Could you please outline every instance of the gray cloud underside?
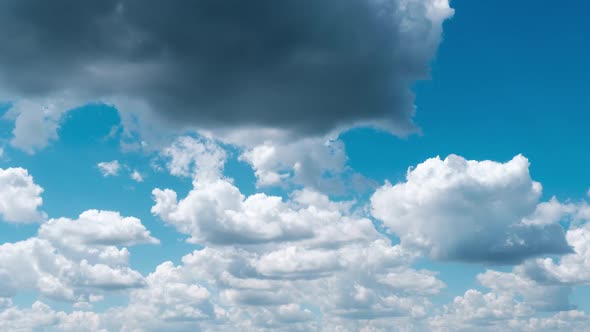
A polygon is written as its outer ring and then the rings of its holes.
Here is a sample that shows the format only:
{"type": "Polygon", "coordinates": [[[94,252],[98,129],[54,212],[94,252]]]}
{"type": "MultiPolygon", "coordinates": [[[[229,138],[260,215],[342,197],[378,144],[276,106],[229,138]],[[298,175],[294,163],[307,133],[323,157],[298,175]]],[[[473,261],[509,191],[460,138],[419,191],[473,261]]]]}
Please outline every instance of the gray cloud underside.
{"type": "Polygon", "coordinates": [[[9,0],[0,3],[0,97],[9,98],[70,98],[86,101],[129,99],[139,101],[170,123],[187,124],[203,127],[273,127],[305,134],[316,134],[360,123],[377,125],[398,133],[412,132],[413,98],[410,87],[416,80],[428,78],[429,65],[440,40],[440,23],[453,12],[435,1],[322,0],[248,1],[233,0],[169,1],[110,0],[100,1],[57,0],[53,1],[9,0]]]}

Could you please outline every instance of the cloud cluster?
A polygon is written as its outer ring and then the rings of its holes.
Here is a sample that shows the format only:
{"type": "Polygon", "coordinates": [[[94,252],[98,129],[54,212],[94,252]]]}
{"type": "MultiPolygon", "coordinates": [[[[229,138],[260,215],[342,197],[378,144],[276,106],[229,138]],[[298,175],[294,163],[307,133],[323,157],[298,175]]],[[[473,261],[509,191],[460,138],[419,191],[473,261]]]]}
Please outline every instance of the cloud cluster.
{"type": "Polygon", "coordinates": [[[0,41],[4,50],[0,56],[0,100],[13,101],[19,108],[15,113],[17,124],[12,145],[31,151],[43,147],[48,139],[55,138],[60,114],[69,108],[91,102],[113,103],[123,111],[155,115],[154,122],[207,129],[245,127],[276,128],[300,135],[313,135],[358,124],[372,124],[399,134],[404,134],[415,130],[412,120],[414,109],[411,87],[417,80],[428,78],[430,65],[441,39],[442,23],[454,13],[447,0],[355,0],[344,3],[336,0],[308,1],[289,0],[280,2],[265,0],[254,3],[235,0],[220,3],[214,0],[157,3],[134,0],[81,1],[59,0],[50,2],[8,0],[0,5],[0,41]],[[43,110],[53,105],[64,105],[49,114],[43,110]]]}
{"type": "Polygon", "coordinates": [[[281,141],[283,140],[267,141],[247,146],[244,152],[240,155],[239,159],[248,162],[254,170],[258,187],[280,186],[287,187],[291,184],[334,194],[342,194],[348,191],[364,192],[373,186],[372,182],[350,168],[347,164],[348,159],[346,155],[344,144],[340,139],[324,138],[305,138],[297,140],[281,141]]]}
{"type": "Polygon", "coordinates": [[[408,170],[405,181],[394,185],[387,183],[376,191],[371,199],[372,213],[400,238],[403,245],[427,252],[430,257],[441,260],[450,260],[475,262],[515,263],[531,257],[542,255],[571,253],[571,249],[566,240],[563,228],[555,223],[540,225],[522,221],[535,211],[541,194],[541,184],[530,179],[528,159],[520,155],[505,163],[467,160],[459,156],[452,155],[443,160],[437,157],[430,159],[408,170]]]}
{"type": "Polygon", "coordinates": [[[141,243],[159,243],[145,228],[138,219],[130,217],[123,218],[117,212],[90,210],[81,214],[78,220],[63,218],[49,220],[40,227],[37,237],[13,243],[5,243],[0,246],[0,297],[11,297],[22,291],[37,291],[44,297],[85,305],[100,298],[105,291],[140,287],[146,283],[143,276],[129,267],[129,252],[125,246],[141,243]]]}
{"type": "Polygon", "coordinates": [[[39,222],[46,218],[45,214],[38,210],[43,202],[41,195],[43,192],[43,188],[36,184],[31,176],[26,169],[20,168],[12,168],[4,169],[0,168],[0,220],[13,223],[24,223],[39,222]]]}
{"type": "Polygon", "coordinates": [[[75,219],[55,218],[41,224],[36,237],[0,246],[0,327],[16,330],[78,330],[85,319],[90,330],[123,331],[265,331],[387,331],[394,327],[410,331],[534,330],[574,329],[583,331],[590,318],[569,302],[573,287],[590,282],[584,270],[588,252],[588,204],[584,201],[562,203],[555,198],[540,203],[541,185],[530,178],[528,160],[520,155],[507,162],[471,161],[458,156],[430,159],[409,170],[406,179],[394,185],[387,183],[375,192],[368,207],[357,201],[339,201],[307,186],[282,197],[264,193],[245,194],[223,173],[228,151],[211,139],[180,137],[160,153],[170,174],[192,179],[192,189],[183,197],[171,189],[154,189],[152,213],[183,235],[199,248],[181,258],[180,263],[163,262],[145,276],[130,267],[128,246],[159,243],[138,219],[110,211],[87,210],[75,219]],[[470,289],[446,305],[438,308],[430,301],[447,287],[438,272],[415,267],[424,257],[439,260],[518,264],[509,272],[489,269],[475,277],[483,289],[470,289]],[[70,313],[57,311],[38,301],[29,308],[12,305],[9,298],[24,291],[34,291],[46,299],[70,302],[74,308],[70,313]],[[115,293],[127,296],[127,304],[111,306],[100,313],[91,311],[95,303],[115,293]],[[392,243],[391,236],[400,236],[400,244],[392,243]],[[572,224],[564,234],[563,221],[572,224]],[[384,230],[372,216],[382,219],[384,230]],[[557,254],[559,258],[541,258],[557,254]]]}
{"type": "MultiPolygon", "coordinates": [[[[248,196],[242,194],[230,179],[224,178],[219,171],[223,166],[223,158],[200,158],[204,145],[190,139],[191,144],[182,144],[195,154],[185,154],[184,162],[174,162],[175,153],[171,153],[172,161],[168,164],[172,173],[181,168],[193,175],[193,189],[180,201],[176,192],[169,189],[154,189],[153,213],[182,233],[189,235],[188,241],[206,247],[183,257],[181,266],[163,263],[148,279],[165,272],[183,283],[178,289],[193,286],[200,296],[190,308],[175,310],[176,314],[191,313],[190,321],[200,321],[198,326],[207,327],[215,321],[217,330],[254,330],[277,329],[281,330],[346,329],[359,320],[375,321],[391,319],[416,319],[426,316],[430,306],[427,297],[438,293],[446,286],[433,271],[413,269],[411,265],[416,256],[398,245],[392,246],[390,240],[379,232],[361,210],[355,210],[355,202],[335,202],[325,195],[311,189],[296,190],[286,198],[259,193],[248,196]],[[200,174],[218,174],[204,177],[200,174]],[[208,294],[197,290],[206,289],[208,294]],[[178,165],[189,165],[186,169],[178,165]]],[[[125,317],[137,317],[138,312],[150,312],[152,317],[160,317],[147,326],[161,326],[164,315],[171,315],[170,308],[156,301],[143,300],[141,306],[150,306],[140,310],[140,304],[125,309],[125,317]]],[[[126,320],[127,328],[143,327],[144,319],[126,320]]],[[[213,144],[208,147],[210,157],[220,156],[213,144]]],[[[160,292],[157,290],[141,289],[134,292],[135,296],[143,297],[143,292],[160,292]]],[[[179,299],[170,299],[166,303],[176,303],[179,299]]]]}

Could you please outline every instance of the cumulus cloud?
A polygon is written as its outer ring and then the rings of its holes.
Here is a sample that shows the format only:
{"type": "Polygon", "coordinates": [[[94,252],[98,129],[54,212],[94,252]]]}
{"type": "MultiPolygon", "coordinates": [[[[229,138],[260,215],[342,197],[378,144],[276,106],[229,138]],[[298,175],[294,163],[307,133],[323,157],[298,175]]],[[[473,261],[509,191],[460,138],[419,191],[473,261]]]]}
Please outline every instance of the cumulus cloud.
{"type": "MultiPolygon", "coordinates": [[[[0,42],[6,47],[0,58],[0,98],[16,101],[27,100],[80,100],[84,103],[99,101],[124,105],[140,105],[167,123],[205,128],[224,128],[247,127],[278,128],[301,135],[322,133],[356,124],[372,124],[394,132],[404,134],[415,130],[412,120],[414,110],[411,86],[418,80],[428,78],[430,64],[441,40],[442,22],[454,13],[446,0],[357,0],[344,3],[336,0],[279,2],[268,0],[256,2],[231,1],[221,4],[216,1],[149,3],[135,0],[81,1],[59,0],[48,4],[43,1],[6,1],[0,8],[0,42]]],[[[25,149],[39,148],[55,136],[56,120],[39,115],[38,111],[18,116],[22,125],[15,135],[14,144],[25,149]],[[44,134],[35,138],[31,131],[42,124],[44,134]]]]}
{"type": "Polygon", "coordinates": [[[570,228],[567,232],[566,237],[568,242],[573,248],[574,252],[556,259],[552,258],[539,258],[533,261],[526,262],[522,267],[525,273],[531,277],[540,281],[544,282],[573,285],[580,284],[590,284],[590,223],[586,223],[581,226],[570,228]]]}
{"type": "Polygon", "coordinates": [[[419,286],[422,280],[435,276],[427,271],[415,271],[408,267],[409,259],[399,246],[392,246],[381,238],[351,245],[343,244],[322,253],[300,242],[296,250],[301,255],[293,255],[291,247],[252,247],[237,249],[231,246],[211,247],[196,251],[183,257],[181,265],[175,266],[170,262],[162,263],[147,279],[147,287],[132,291],[129,307],[111,309],[107,315],[113,324],[118,324],[115,328],[150,330],[191,330],[200,328],[204,330],[266,330],[305,331],[311,328],[328,330],[333,322],[344,320],[396,319],[400,317],[423,317],[429,304],[423,294],[436,294],[445,285],[439,281],[428,281],[419,286]],[[429,291],[407,292],[400,290],[400,286],[380,282],[377,277],[389,273],[412,274],[416,277],[415,286],[429,291]],[[312,256],[323,256],[320,262],[313,262],[312,256]],[[322,315],[322,319],[317,314],[318,310],[322,315]]]}
{"type": "MultiPolygon", "coordinates": [[[[589,318],[568,302],[572,286],[585,281],[566,279],[579,271],[553,278],[540,278],[527,267],[540,261],[533,256],[551,253],[540,251],[531,256],[515,254],[523,264],[508,272],[489,270],[477,276],[477,282],[488,291],[469,290],[445,306],[437,308],[430,301],[447,287],[437,272],[415,267],[416,259],[425,254],[438,258],[433,252],[444,252],[445,246],[466,250],[474,242],[465,242],[460,226],[473,236],[484,234],[503,244],[528,234],[524,243],[559,227],[562,220],[570,220],[573,226],[568,230],[566,248],[569,244],[576,252],[562,257],[551,268],[584,263],[565,261],[584,253],[586,202],[561,204],[557,199],[539,203],[541,186],[529,178],[527,160],[519,155],[507,163],[468,161],[454,155],[444,160],[433,158],[411,170],[403,183],[381,187],[373,197],[373,213],[382,217],[385,225],[400,235],[401,244],[394,244],[368,216],[368,210],[354,201],[336,201],[315,189],[305,188],[293,191],[284,197],[261,193],[246,195],[222,173],[226,155],[221,147],[208,139],[184,137],[179,139],[162,154],[169,172],[192,179],[193,188],[182,198],[171,189],[155,189],[152,213],[199,245],[198,249],[182,257],[179,263],[163,262],[145,277],[129,266],[129,252],[124,246],[158,242],[137,218],[122,216],[119,212],[88,210],[75,219],[61,218],[51,219],[40,226],[37,237],[0,246],[0,318],[7,327],[22,326],[26,329],[66,330],[87,319],[93,330],[124,331],[237,331],[279,330],[288,331],[387,331],[394,325],[401,330],[416,331],[528,330],[583,329],[589,318]],[[71,314],[58,312],[40,303],[34,304],[39,310],[21,309],[12,305],[7,297],[32,289],[47,298],[69,301],[75,309],[71,314]],[[128,303],[97,313],[80,311],[91,309],[94,302],[107,298],[113,291],[128,295],[128,303]],[[459,234],[449,242],[441,242],[436,232],[444,227],[431,226],[427,221],[442,223],[459,234]],[[396,224],[404,217],[419,223],[420,229],[396,224]],[[445,200],[450,195],[460,203],[449,207],[453,200],[445,200]],[[519,228],[537,230],[529,234],[519,228]],[[26,324],[23,317],[28,317],[34,321],[26,324]],[[403,226],[411,230],[402,234],[403,226]],[[401,219],[385,219],[393,215],[401,219]],[[2,317],[3,310],[11,314],[2,317]]],[[[497,263],[508,261],[490,254],[484,239],[475,239],[485,248],[477,253],[478,261],[497,263]]],[[[465,260],[463,255],[443,259],[465,260]]]]}
{"type": "Polygon", "coordinates": [[[150,211],[167,223],[173,225],[180,232],[191,236],[190,242],[202,244],[247,244],[294,241],[303,239],[322,238],[322,241],[353,241],[358,237],[362,238],[374,230],[370,220],[351,215],[351,202],[332,203],[327,196],[309,189],[293,192],[290,200],[284,201],[282,197],[258,193],[245,197],[230,179],[223,178],[202,180],[197,178],[193,182],[193,188],[186,197],[178,200],[177,193],[170,189],[153,189],[155,204],[150,211]]]}
{"type": "MultiPolygon", "coordinates": [[[[164,263],[156,271],[173,271],[176,280],[186,287],[201,287],[208,290],[207,311],[192,309],[177,310],[176,314],[196,312],[198,323],[192,324],[205,329],[213,323],[216,330],[263,330],[267,329],[290,330],[329,329],[335,326],[351,326],[343,321],[395,319],[417,319],[426,315],[430,304],[427,297],[438,293],[446,286],[433,271],[413,269],[411,265],[417,254],[395,245],[378,231],[362,210],[357,210],[353,201],[333,201],[326,195],[309,188],[294,191],[286,198],[259,193],[247,196],[221,173],[225,155],[201,140],[185,139],[176,143],[176,148],[168,150],[168,168],[173,173],[193,176],[193,189],[181,200],[172,189],[155,189],[153,193],[155,202],[151,212],[182,233],[190,236],[189,241],[206,247],[183,257],[181,265],[175,267],[170,263],[164,263]]],[[[135,328],[148,325],[171,328],[183,326],[181,322],[164,324],[161,319],[150,324],[144,324],[147,318],[125,320],[135,328]]],[[[126,308],[126,317],[142,317],[139,310],[126,308]]],[[[159,314],[163,310],[152,307],[144,311],[159,314]]],[[[144,289],[134,292],[139,295],[144,289]]]]}
{"type": "Polygon", "coordinates": [[[4,331],[24,332],[39,331],[55,331],[74,332],[78,331],[99,332],[106,332],[107,330],[100,328],[100,319],[99,315],[93,312],[75,311],[69,314],[62,311],[56,311],[43,302],[37,301],[32,304],[31,308],[24,309],[11,305],[6,308],[0,308],[0,329],[4,331]]]}
{"type": "Polygon", "coordinates": [[[197,138],[189,136],[180,136],[171,145],[162,149],[161,156],[167,160],[166,166],[172,175],[184,177],[193,177],[206,180],[219,178],[221,176],[227,157],[226,151],[213,141],[207,138],[197,138]]]}
{"type": "Polygon", "coordinates": [[[519,295],[527,305],[536,310],[547,311],[552,311],[569,310],[574,308],[569,302],[569,296],[572,290],[571,287],[560,285],[553,285],[545,283],[540,283],[532,279],[524,273],[519,272],[519,268],[515,268],[514,272],[501,272],[492,270],[488,270],[484,273],[478,274],[477,279],[481,285],[492,290],[495,294],[505,294],[515,298],[519,295]]]}
{"type": "Polygon", "coordinates": [[[25,223],[38,222],[45,219],[46,215],[37,209],[42,205],[43,201],[40,195],[43,193],[43,188],[34,183],[33,177],[29,174],[27,170],[22,168],[14,168],[0,169],[0,217],[5,221],[15,223],[25,223]]]}
{"type": "Polygon", "coordinates": [[[537,312],[524,301],[519,300],[508,293],[498,293],[492,292],[484,293],[471,289],[462,296],[458,296],[450,303],[444,306],[443,312],[429,319],[429,325],[428,330],[435,331],[506,331],[588,331],[588,325],[590,318],[585,312],[577,310],[567,310],[548,315],[536,316],[537,312]]]}
{"type": "Polygon", "coordinates": [[[385,226],[400,237],[403,245],[425,251],[433,258],[443,260],[474,261],[504,263],[517,263],[527,258],[545,254],[563,254],[571,252],[562,227],[557,224],[541,225],[526,223],[522,221],[536,210],[541,192],[541,184],[530,179],[528,159],[520,155],[505,163],[467,160],[459,156],[452,155],[443,160],[438,157],[430,159],[408,170],[405,181],[394,185],[387,183],[376,191],[371,200],[372,214],[384,222],[385,226]]]}
{"type": "Polygon", "coordinates": [[[292,184],[314,189],[329,193],[341,194],[347,191],[364,192],[372,186],[372,182],[350,168],[347,164],[348,160],[343,142],[337,139],[323,138],[304,138],[297,140],[291,140],[284,142],[282,140],[268,141],[252,146],[247,146],[244,152],[240,155],[239,159],[248,162],[254,170],[258,187],[279,186],[285,187],[292,184]]]}
{"type": "Polygon", "coordinates": [[[101,162],[97,164],[97,166],[104,177],[113,176],[117,176],[121,167],[117,159],[113,161],[107,162],[101,162]]]}
{"type": "Polygon", "coordinates": [[[489,270],[478,275],[477,279],[482,286],[490,290],[486,293],[473,289],[467,290],[463,296],[458,296],[450,303],[444,306],[442,311],[429,319],[430,328],[435,331],[495,331],[500,330],[521,331],[588,330],[587,325],[589,318],[584,312],[576,310],[569,302],[571,288],[567,286],[543,283],[537,282],[522,272],[521,268],[515,268],[513,272],[504,272],[489,270]],[[543,312],[558,312],[553,314],[538,314],[543,312]]]}
{"type": "Polygon", "coordinates": [[[87,259],[97,256],[103,261],[108,261],[117,257],[127,258],[128,254],[126,250],[117,250],[116,246],[130,246],[142,243],[149,243],[154,244],[159,243],[144,226],[139,219],[132,217],[123,217],[118,212],[108,211],[89,210],[84,212],[75,220],[65,218],[51,219],[40,227],[38,233],[40,238],[47,239],[62,250],[87,259]]]}
{"type": "Polygon", "coordinates": [[[138,219],[131,217],[122,217],[118,212],[90,210],[81,214],[77,221],[65,218],[51,219],[40,227],[37,237],[12,243],[8,242],[0,246],[0,297],[11,297],[23,291],[36,291],[45,297],[80,304],[94,302],[101,299],[101,293],[108,291],[142,287],[146,284],[144,278],[140,273],[128,267],[129,251],[124,247],[141,243],[158,243],[156,239],[152,237],[138,219]]]}
{"type": "Polygon", "coordinates": [[[61,254],[49,241],[36,238],[32,238],[27,240],[13,243],[6,243],[0,246],[0,275],[2,276],[0,284],[0,296],[11,297],[22,291],[37,291],[49,298],[74,302],[83,299],[93,292],[98,292],[102,290],[139,287],[143,285],[143,277],[137,272],[125,266],[110,266],[102,263],[92,264],[85,260],[75,260],[61,254]]]}

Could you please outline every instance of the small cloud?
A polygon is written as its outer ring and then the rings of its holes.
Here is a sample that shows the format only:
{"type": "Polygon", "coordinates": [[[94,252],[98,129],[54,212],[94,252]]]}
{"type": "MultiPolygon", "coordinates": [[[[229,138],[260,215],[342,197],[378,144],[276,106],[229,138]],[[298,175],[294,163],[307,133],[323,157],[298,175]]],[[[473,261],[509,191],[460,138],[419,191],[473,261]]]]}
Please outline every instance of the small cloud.
{"type": "Polygon", "coordinates": [[[143,178],[141,174],[136,170],[134,170],[131,175],[131,179],[132,179],[137,182],[143,182],[143,178]]]}
{"type": "Polygon", "coordinates": [[[107,162],[101,162],[97,165],[99,169],[104,177],[111,176],[117,176],[119,171],[121,167],[118,161],[114,160],[115,161],[107,162]]]}

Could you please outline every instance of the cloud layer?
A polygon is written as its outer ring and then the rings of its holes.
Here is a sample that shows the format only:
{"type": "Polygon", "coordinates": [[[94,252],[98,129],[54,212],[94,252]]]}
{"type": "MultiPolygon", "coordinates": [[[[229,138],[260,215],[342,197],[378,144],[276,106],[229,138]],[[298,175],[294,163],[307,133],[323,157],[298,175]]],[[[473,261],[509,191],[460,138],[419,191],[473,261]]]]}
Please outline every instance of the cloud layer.
{"type": "MultiPolygon", "coordinates": [[[[86,210],[76,218],[52,218],[42,223],[36,236],[0,246],[0,327],[17,331],[50,330],[60,331],[79,330],[134,331],[236,331],[313,331],[388,331],[393,323],[402,330],[415,331],[529,330],[584,329],[590,318],[569,301],[574,287],[590,283],[590,278],[583,270],[588,254],[588,204],[584,201],[563,203],[555,198],[541,203],[541,185],[530,178],[528,159],[519,155],[507,162],[467,160],[459,156],[429,159],[409,170],[406,179],[394,185],[387,183],[374,192],[368,206],[355,201],[335,201],[324,193],[306,186],[282,197],[264,193],[244,194],[224,172],[228,151],[211,139],[180,137],[156,156],[172,175],[192,179],[192,188],[182,199],[173,189],[154,189],[152,213],[199,248],[183,256],[177,264],[167,260],[143,275],[131,267],[129,246],[160,243],[138,219],[114,211],[86,210]],[[416,265],[427,258],[493,264],[476,278],[480,288],[469,289],[442,307],[431,300],[447,292],[442,274],[416,265]],[[24,292],[35,292],[41,298],[30,307],[13,305],[11,298],[24,292]],[[92,309],[116,294],[129,300],[98,312],[92,309]],[[58,311],[40,301],[44,300],[70,303],[72,310],[58,311]],[[491,268],[497,263],[514,265],[511,271],[498,271],[491,268]],[[561,221],[568,221],[572,224],[565,233],[561,221]],[[399,236],[401,243],[392,243],[391,236],[399,236]],[[383,229],[371,215],[383,221],[383,229]]],[[[25,169],[14,169],[25,178],[30,177],[25,169]]]]}
{"type": "Polygon", "coordinates": [[[446,0],[364,0],[280,1],[264,0],[253,3],[236,0],[220,2],[214,0],[165,2],[128,0],[86,1],[57,0],[53,2],[8,0],[0,4],[0,43],[4,46],[0,58],[0,98],[20,105],[15,114],[20,125],[12,144],[27,149],[42,148],[45,142],[30,140],[31,126],[48,126],[42,139],[55,138],[56,112],[46,113],[46,107],[102,101],[116,104],[122,111],[155,113],[170,124],[203,128],[265,127],[276,128],[303,135],[323,133],[357,124],[373,124],[402,135],[415,130],[412,120],[414,109],[411,87],[417,80],[429,78],[429,62],[433,59],[440,41],[443,21],[454,13],[446,0]]]}

